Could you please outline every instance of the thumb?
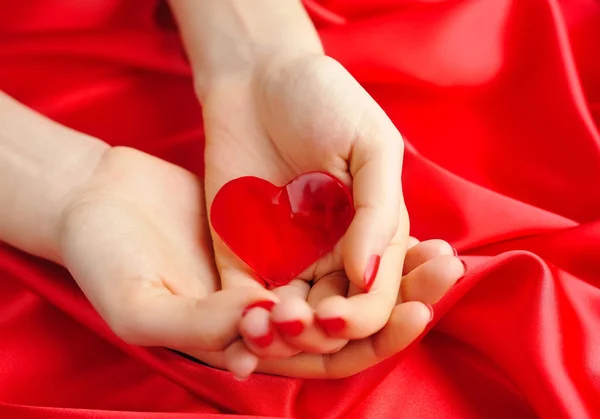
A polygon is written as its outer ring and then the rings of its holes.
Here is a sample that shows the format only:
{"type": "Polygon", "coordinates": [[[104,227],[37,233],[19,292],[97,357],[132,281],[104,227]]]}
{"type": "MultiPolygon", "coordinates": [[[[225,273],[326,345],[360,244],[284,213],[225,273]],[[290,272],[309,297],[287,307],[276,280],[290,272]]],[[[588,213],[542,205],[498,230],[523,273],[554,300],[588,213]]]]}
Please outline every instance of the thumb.
{"type": "Polygon", "coordinates": [[[234,180],[226,177],[227,182],[222,182],[222,176],[207,168],[207,175],[205,186],[210,233],[212,237],[215,264],[218,270],[222,289],[228,289],[242,287],[266,288],[265,281],[258,275],[239,257],[233,251],[217,231],[224,232],[229,235],[256,237],[255,242],[241,245],[241,253],[253,252],[261,243],[260,239],[261,231],[252,223],[246,223],[236,211],[240,211],[225,196],[218,194],[225,192],[232,187],[229,181],[234,180]]]}
{"type": "Polygon", "coordinates": [[[255,306],[270,308],[278,301],[274,294],[260,287],[239,288],[219,291],[204,298],[192,298],[172,294],[168,289],[161,289],[156,293],[140,292],[126,299],[128,304],[122,304],[119,310],[113,310],[106,318],[111,328],[117,335],[128,343],[143,346],[162,346],[177,349],[194,348],[200,350],[213,351],[222,350],[239,335],[238,326],[245,309],[255,306]]]}
{"type": "Polygon", "coordinates": [[[241,288],[266,288],[266,282],[257,274],[230,249],[218,235],[211,226],[211,233],[213,236],[213,246],[216,266],[219,273],[221,285],[222,289],[241,288]]]}
{"type": "MultiPolygon", "coordinates": [[[[353,180],[353,196],[356,213],[344,239],[342,250],[344,266],[349,280],[360,289],[368,291],[376,279],[380,260],[393,238],[408,237],[408,216],[403,202],[401,179],[403,152],[403,139],[390,120],[383,124],[386,128],[373,130],[363,126],[359,127],[357,138],[353,145],[349,167],[353,180]]],[[[402,276],[400,271],[398,277],[402,276]]]]}

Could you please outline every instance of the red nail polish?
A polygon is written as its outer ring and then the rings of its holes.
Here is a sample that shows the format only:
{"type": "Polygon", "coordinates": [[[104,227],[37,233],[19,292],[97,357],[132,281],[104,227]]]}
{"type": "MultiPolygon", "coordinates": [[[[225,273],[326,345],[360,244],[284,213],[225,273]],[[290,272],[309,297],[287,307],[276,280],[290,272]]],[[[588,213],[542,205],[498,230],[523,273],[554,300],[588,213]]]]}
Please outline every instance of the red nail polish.
{"type": "Polygon", "coordinates": [[[430,312],[430,318],[428,322],[429,323],[431,323],[433,321],[434,317],[434,311],[432,306],[428,304],[426,304],[430,312]]]}
{"type": "Polygon", "coordinates": [[[301,334],[304,330],[304,325],[302,321],[298,320],[291,320],[293,321],[279,322],[274,323],[280,332],[288,336],[295,337],[301,334]]]}
{"type": "Polygon", "coordinates": [[[246,315],[251,309],[256,308],[263,308],[268,311],[272,310],[275,304],[275,302],[268,300],[264,300],[262,301],[258,301],[251,304],[247,306],[244,310],[242,314],[242,317],[246,315]]]}
{"type": "Polygon", "coordinates": [[[365,288],[367,292],[368,292],[373,284],[376,277],[379,268],[381,257],[378,255],[372,255],[369,259],[365,271],[364,278],[365,288]]]}
{"type": "Polygon", "coordinates": [[[458,252],[456,248],[452,248],[454,256],[456,257],[458,256],[458,252]]]}
{"type": "Polygon", "coordinates": [[[462,276],[456,281],[455,285],[462,281],[466,274],[468,269],[467,268],[467,264],[462,259],[461,262],[462,263],[464,268],[464,272],[462,276]]]}
{"type": "Polygon", "coordinates": [[[257,337],[249,337],[249,338],[253,344],[261,348],[265,348],[272,344],[274,339],[274,335],[271,329],[269,331],[266,335],[257,337]]]}
{"type": "Polygon", "coordinates": [[[322,329],[328,333],[334,334],[339,332],[343,330],[346,326],[346,320],[340,317],[338,317],[323,319],[316,316],[316,321],[322,329]]]}

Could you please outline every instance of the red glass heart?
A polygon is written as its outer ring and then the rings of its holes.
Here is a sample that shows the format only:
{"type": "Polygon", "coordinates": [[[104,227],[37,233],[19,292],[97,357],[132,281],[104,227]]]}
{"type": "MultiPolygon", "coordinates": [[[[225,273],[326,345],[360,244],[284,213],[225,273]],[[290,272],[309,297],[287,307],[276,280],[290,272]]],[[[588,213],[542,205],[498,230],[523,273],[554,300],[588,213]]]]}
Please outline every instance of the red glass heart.
{"type": "Polygon", "coordinates": [[[259,178],[253,177],[243,177],[230,181],[219,190],[212,204],[210,217],[213,228],[226,245],[264,280],[272,285],[279,286],[287,284],[319,258],[330,251],[345,233],[352,220],[354,213],[351,193],[346,186],[333,176],[320,172],[310,172],[297,177],[286,185],[279,187],[259,178]]]}

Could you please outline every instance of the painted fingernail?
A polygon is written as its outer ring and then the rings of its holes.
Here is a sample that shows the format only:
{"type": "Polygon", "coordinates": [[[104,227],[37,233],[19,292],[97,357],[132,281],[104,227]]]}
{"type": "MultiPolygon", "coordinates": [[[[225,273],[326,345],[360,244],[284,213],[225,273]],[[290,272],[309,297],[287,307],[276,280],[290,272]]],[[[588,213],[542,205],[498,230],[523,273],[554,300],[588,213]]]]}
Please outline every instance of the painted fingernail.
{"type": "Polygon", "coordinates": [[[373,284],[377,274],[379,267],[381,258],[379,255],[373,254],[369,259],[365,270],[364,277],[365,288],[367,292],[368,292],[373,284]]]}
{"type": "Polygon", "coordinates": [[[458,256],[458,252],[456,248],[452,248],[454,256],[456,257],[458,256]]]}
{"type": "Polygon", "coordinates": [[[244,310],[242,314],[243,318],[251,309],[256,308],[262,308],[268,311],[272,310],[275,304],[276,303],[270,300],[261,300],[263,301],[258,301],[251,304],[247,306],[244,310]]]}
{"type": "Polygon", "coordinates": [[[288,336],[295,337],[301,334],[304,330],[304,325],[302,321],[298,320],[291,320],[293,321],[279,322],[274,322],[275,325],[281,333],[288,336]]]}
{"type": "Polygon", "coordinates": [[[346,326],[346,320],[340,317],[329,318],[323,319],[324,318],[315,317],[316,321],[321,328],[326,332],[335,334],[343,330],[346,326]]]}
{"type": "Polygon", "coordinates": [[[253,344],[261,348],[265,348],[269,346],[273,343],[274,338],[274,334],[270,329],[269,332],[265,335],[257,337],[254,337],[250,336],[249,338],[253,344]]]}
{"type": "Polygon", "coordinates": [[[430,312],[430,318],[428,322],[429,323],[431,323],[433,321],[434,317],[434,311],[432,306],[428,304],[426,304],[430,312]]]}
{"type": "Polygon", "coordinates": [[[464,268],[464,272],[462,276],[456,281],[455,285],[462,281],[465,276],[466,275],[468,270],[467,265],[465,261],[461,260],[461,264],[462,263],[464,268]]]}

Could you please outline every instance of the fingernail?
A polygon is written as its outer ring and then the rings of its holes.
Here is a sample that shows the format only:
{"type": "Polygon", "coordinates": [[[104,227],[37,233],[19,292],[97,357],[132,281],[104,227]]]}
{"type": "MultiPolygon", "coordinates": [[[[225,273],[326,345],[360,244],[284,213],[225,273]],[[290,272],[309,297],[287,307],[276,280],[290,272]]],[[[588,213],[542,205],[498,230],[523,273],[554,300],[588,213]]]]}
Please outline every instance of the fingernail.
{"type": "Polygon", "coordinates": [[[235,375],[233,375],[234,379],[239,382],[244,382],[248,380],[249,376],[244,377],[240,377],[235,375]]]}
{"type": "Polygon", "coordinates": [[[458,252],[456,248],[452,248],[454,256],[456,257],[458,256],[458,252]]]}
{"type": "Polygon", "coordinates": [[[365,271],[364,278],[365,288],[367,292],[368,292],[373,284],[377,274],[379,268],[381,257],[375,254],[369,258],[365,271]]]}
{"type": "Polygon", "coordinates": [[[270,300],[261,300],[263,301],[258,301],[251,304],[247,306],[244,310],[242,314],[243,318],[251,309],[256,308],[262,308],[268,311],[272,310],[275,304],[276,303],[270,300]]]}
{"type": "Polygon", "coordinates": [[[462,263],[464,268],[464,272],[462,276],[457,280],[455,284],[459,283],[465,276],[468,270],[466,262],[461,259],[461,263],[462,263]]]}
{"type": "Polygon", "coordinates": [[[322,329],[328,333],[332,333],[334,334],[339,332],[343,330],[346,326],[346,320],[340,317],[336,317],[324,319],[323,318],[315,317],[316,321],[322,329]]]}
{"type": "Polygon", "coordinates": [[[434,311],[432,306],[428,304],[426,304],[430,312],[430,318],[428,322],[428,324],[432,322],[434,318],[434,311]]]}
{"type": "Polygon", "coordinates": [[[253,344],[261,348],[265,348],[272,344],[274,339],[274,335],[271,329],[266,335],[255,337],[250,336],[249,338],[253,344]]]}
{"type": "Polygon", "coordinates": [[[281,333],[292,337],[296,337],[302,333],[304,329],[304,325],[302,321],[298,320],[291,320],[293,321],[279,322],[274,322],[275,325],[281,333]]]}

